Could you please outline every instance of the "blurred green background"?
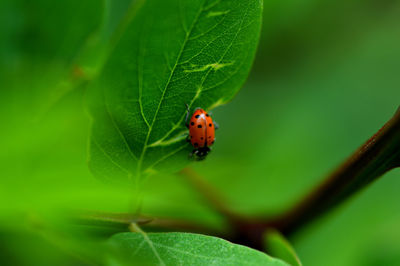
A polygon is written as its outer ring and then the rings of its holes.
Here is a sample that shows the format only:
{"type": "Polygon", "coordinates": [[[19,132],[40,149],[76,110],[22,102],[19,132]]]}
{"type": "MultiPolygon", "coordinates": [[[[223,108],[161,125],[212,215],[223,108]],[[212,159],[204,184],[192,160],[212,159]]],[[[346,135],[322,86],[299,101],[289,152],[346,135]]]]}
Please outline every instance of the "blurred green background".
{"type": "MultiPolygon", "coordinates": [[[[287,1],[267,0],[264,4],[264,23],[256,61],[247,83],[232,102],[213,111],[214,118],[220,125],[214,150],[207,160],[192,166],[220,191],[232,208],[243,213],[273,215],[286,210],[374,133],[393,115],[399,104],[400,94],[400,0],[287,1]]],[[[131,200],[127,191],[107,186],[94,179],[87,168],[87,140],[90,123],[84,107],[85,86],[101,64],[105,48],[131,1],[66,0],[54,1],[1,0],[0,5],[0,114],[1,120],[0,151],[0,262],[11,265],[86,265],[80,253],[82,245],[89,249],[79,230],[62,222],[63,216],[68,210],[83,209],[122,212],[130,210],[131,200]]],[[[291,239],[304,265],[400,265],[400,198],[398,194],[400,170],[396,169],[327,215],[305,228],[291,239]]],[[[194,220],[219,228],[224,226],[223,218],[205,205],[200,195],[179,176],[153,176],[145,184],[142,212],[150,215],[194,220]]]]}

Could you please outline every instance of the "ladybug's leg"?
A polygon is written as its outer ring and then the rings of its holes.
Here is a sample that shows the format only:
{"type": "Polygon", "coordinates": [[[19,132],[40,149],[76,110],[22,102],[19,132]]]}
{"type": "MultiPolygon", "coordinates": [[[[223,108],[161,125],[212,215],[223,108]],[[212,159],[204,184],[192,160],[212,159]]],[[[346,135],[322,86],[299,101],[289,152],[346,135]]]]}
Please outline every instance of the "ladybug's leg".
{"type": "Polygon", "coordinates": [[[188,120],[190,112],[190,110],[188,104],[185,103],[187,110],[187,112],[185,120],[185,124],[188,129],[189,127],[188,120]]]}
{"type": "Polygon", "coordinates": [[[214,127],[215,129],[219,129],[219,124],[217,122],[213,121],[214,127]]]}
{"type": "Polygon", "coordinates": [[[199,150],[195,149],[190,153],[189,153],[188,157],[189,159],[193,159],[194,154],[197,154],[199,152],[197,151],[199,150]]]}
{"type": "Polygon", "coordinates": [[[190,135],[188,134],[186,138],[186,141],[189,142],[190,142],[190,135]]]}
{"type": "Polygon", "coordinates": [[[194,156],[195,161],[200,161],[204,159],[204,157],[203,152],[198,149],[197,148],[194,152],[195,156],[195,158],[194,156]]]}

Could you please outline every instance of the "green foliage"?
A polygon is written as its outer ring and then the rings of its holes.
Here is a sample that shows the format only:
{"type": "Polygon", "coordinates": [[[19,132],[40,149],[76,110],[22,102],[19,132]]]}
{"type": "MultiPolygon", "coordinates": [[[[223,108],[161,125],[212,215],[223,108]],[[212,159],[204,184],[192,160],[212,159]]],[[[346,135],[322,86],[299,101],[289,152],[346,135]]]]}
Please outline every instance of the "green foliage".
{"type": "Polygon", "coordinates": [[[291,245],[285,237],[279,232],[275,230],[268,230],[265,234],[264,239],[264,243],[270,254],[275,257],[279,258],[294,266],[300,266],[302,265],[295,251],[291,245]]]}
{"type": "Polygon", "coordinates": [[[104,179],[118,181],[134,180],[138,177],[159,170],[170,172],[178,170],[189,162],[187,157],[191,147],[186,142],[184,121],[186,110],[185,103],[193,109],[196,105],[209,110],[230,100],[239,90],[248,74],[253,60],[259,35],[262,9],[261,2],[249,0],[243,1],[157,1],[151,0],[139,4],[138,9],[123,33],[90,91],[89,98],[90,113],[93,119],[90,142],[90,167],[95,174],[104,179]]]}
{"type": "Polygon", "coordinates": [[[244,246],[234,244],[219,238],[208,236],[186,233],[152,233],[145,235],[138,233],[122,233],[114,235],[108,243],[114,248],[114,252],[108,259],[110,265],[214,265],[288,265],[277,259],[272,258],[264,253],[254,250],[244,246]]]}
{"type": "MultiPolygon", "coordinates": [[[[236,76],[217,88],[200,94],[191,107],[212,108],[231,99],[241,86],[247,74],[257,42],[260,12],[259,1],[222,1],[211,10],[219,11],[229,3],[226,14],[211,13],[210,21],[219,25],[214,28],[208,26],[205,12],[191,32],[209,32],[188,43],[182,59],[188,57],[206,42],[230,27],[229,31],[192,65],[176,65],[174,79],[188,75],[190,80],[183,79],[171,85],[166,93],[181,93],[179,99],[167,98],[168,105],[160,105],[159,114],[167,119],[154,119],[154,132],[150,134],[142,118],[138,102],[119,104],[125,92],[135,93],[137,101],[139,89],[137,74],[142,73],[141,85],[146,86],[158,82],[165,87],[168,74],[177,58],[178,50],[185,38],[182,21],[189,27],[195,13],[199,11],[200,2],[183,0],[170,6],[164,1],[85,1],[67,0],[52,1],[2,0],[0,4],[0,110],[2,126],[0,133],[0,201],[1,265],[78,264],[85,260],[70,250],[83,250],[88,247],[83,238],[72,233],[77,228],[65,227],[65,210],[87,209],[95,211],[132,212],[131,191],[103,185],[91,176],[86,161],[86,148],[90,122],[82,108],[86,82],[96,78],[87,97],[95,124],[92,132],[117,163],[124,164],[133,175],[138,172],[136,160],[124,157],[130,155],[105,112],[105,99],[109,103],[116,122],[130,127],[122,129],[135,155],[140,155],[148,132],[148,145],[172,141],[170,145],[147,148],[141,168],[170,172],[186,165],[190,146],[184,143],[183,128],[184,103],[193,101],[203,74],[209,73],[204,88],[215,85],[237,69],[236,76]],[[228,52],[224,67],[215,69],[220,49],[227,46],[242,19],[256,21],[242,30],[234,51],[228,52]],[[173,148],[182,149],[164,162],[149,168],[156,160],[170,153],[173,148]],[[54,220],[63,220],[53,228],[58,237],[53,237],[46,225],[54,220]],[[135,111],[131,115],[138,123],[131,128],[133,121],[126,121],[125,110],[135,111]],[[254,6],[245,18],[244,13],[249,2],[254,6]],[[163,140],[164,136],[175,124],[178,128],[163,140]],[[73,238],[74,248],[69,243],[69,238],[73,238]]],[[[194,168],[226,197],[230,207],[241,213],[249,214],[274,215],[288,208],[384,123],[397,107],[400,95],[398,74],[400,25],[398,20],[400,8],[399,1],[357,0],[328,2],[312,0],[301,1],[275,1],[265,2],[262,41],[250,81],[232,103],[214,111],[214,117],[221,125],[212,154],[206,161],[194,164],[194,168]]],[[[291,238],[294,247],[305,265],[398,265],[400,244],[398,190],[400,183],[397,169],[346,205],[291,238]]],[[[205,204],[198,192],[181,177],[171,174],[157,174],[146,180],[143,191],[142,212],[152,217],[177,218],[209,226],[220,232],[227,228],[223,217],[205,204]]],[[[126,180],[127,175],[113,169],[108,158],[92,149],[91,166],[97,174],[113,180],[126,180]]],[[[147,90],[151,95],[142,94],[143,110],[149,124],[154,117],[162,92],[147,90]]],[[[87,225],[91,240],[99,242],[125,227],[114,231],[87,225]]],[[[266,255],[210,237],[198,236],[213,241],[215,247],[235,246],[260,258],[266,255]]],[[[96,258],[101,259],[102,249],[91,248],[96,258]]],[[[150,238],[163,239],[165,234],[149,234],[150,238]]],[[[155,259],[145,242],[141,248],[155,259]]],[[[133,234],[137,243],[143,240],[143,235],[133,234]]]]}

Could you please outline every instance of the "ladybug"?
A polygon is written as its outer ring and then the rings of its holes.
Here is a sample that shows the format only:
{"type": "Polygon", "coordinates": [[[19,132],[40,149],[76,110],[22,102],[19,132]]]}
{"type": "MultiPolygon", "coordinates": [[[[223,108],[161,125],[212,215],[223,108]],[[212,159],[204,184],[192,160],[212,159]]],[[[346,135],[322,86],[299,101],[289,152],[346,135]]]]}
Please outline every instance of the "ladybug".
{"type": "Polygon", "coordinates": [[[201,108],[197,108],[191,117],[190,121],[188,121],[189,116],[190,112],[188,105],[187,107],[188,111],[186,117],[186,126],[189,130],[187,141],[191,143],[194,149],[189,155],[190,158],[196,155],[198,160],[203,160],[211,150],[210,147],[214,144],[215,138],[215,129],[218,129],[218,125],[214,122],[209,114],[201,108]]]}

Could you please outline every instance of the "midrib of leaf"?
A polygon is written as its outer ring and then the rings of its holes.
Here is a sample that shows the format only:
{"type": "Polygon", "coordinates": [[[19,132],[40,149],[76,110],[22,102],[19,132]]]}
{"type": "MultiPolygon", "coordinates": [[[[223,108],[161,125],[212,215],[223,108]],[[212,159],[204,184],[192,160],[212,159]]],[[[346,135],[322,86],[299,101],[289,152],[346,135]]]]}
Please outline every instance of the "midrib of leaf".
{"type": "Polygon", "coordinates": [[[200,16],[203,11],[205,1],[204,1],[192,24],[190,28],[186,33],[185,38],[183,42],[174,65],[170,73],[169,77],[165,86],[158,105],[154,116],[151,124],[149,128],[146,136],[145,141],[141,154],[139,158],[137,172],[137,176],[140,177],[143,160],[145,154],[148,146],[148,142],[155,122],[166,92],[170,84],[171,79],[174,74],[179,61],[181,57],[195,25],[197,23],[200,16]]]}
{"type": "MultiPolygon", "coordinates": [[[[145,242],[147,242],[150,248],[153,252],[156,257],[160,263],[160,265],[164,266],[166,265],[162,259],[154,246],[154,244],[150,238],[148,237],[147,233],[140,228],[136,223],[132,223],[129,227],[132,231],[137,232],[141,234],[145,242]]],[[[138,250],[137,248],[136,253],[138,250]]]]}
{"type": "MultiPolygon", "coordinates": [[[[232,39],[230,43],[217,63],[221,63],[224,58],[226,54],[232,46],[234,41],[236,40],[237,36],[242,29],[242,27],[244,19],[247,15],[249,6],[247,6],[247,8],[244,14],[240,23],[240,25],[235,35],[232,39]]],[[[198,97],[203,90],[203,85],[209,74],[213,69],[209,68],[204,76],[201,81],[201,83],[198,88],[198,90],[195,96],[192,100],[189,105],[191,107],[194,102],[198,97]]],[[[186,115],[182,115],[179,121],[174,125],[170,131],[158,141],[152,144],[148,145],[147,144],[147,138],[146,141],[146,146],[155,146],[155,143],[162,143],[163,140],[169,136],[169,134],[173,132],[182,122],[185,116],[186,115]]],[[[159,163],[171,156],[182,149],[185,146],[182,146],[161,158],[146,169],[147,170],[148,170],[155,166],[159,163]]],[[[201,10],[196,18],[197,18],[201,15],[202,11],[209,10],[207,9],[199,9],[201,10]]],[[[178,64],[178,59],[173,69],[174,70],[177,64],[178,64]]],[[[216,37],[212,42],[216,39],[220,37],[220,36],[216,37]]]]}

